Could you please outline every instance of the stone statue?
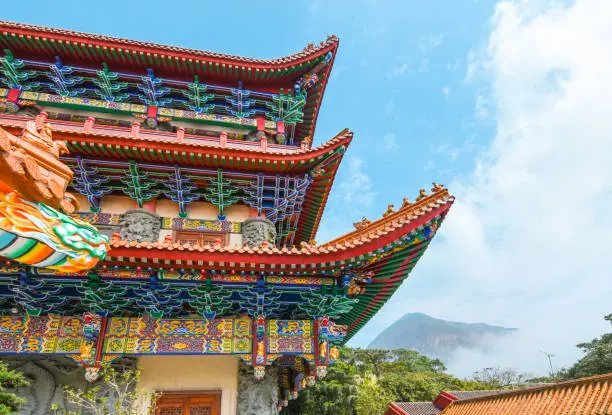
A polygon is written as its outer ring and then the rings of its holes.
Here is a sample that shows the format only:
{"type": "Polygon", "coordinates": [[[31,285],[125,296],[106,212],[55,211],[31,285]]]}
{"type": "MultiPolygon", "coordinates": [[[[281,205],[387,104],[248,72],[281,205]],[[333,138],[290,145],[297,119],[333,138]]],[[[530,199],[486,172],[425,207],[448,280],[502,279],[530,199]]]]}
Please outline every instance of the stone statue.
{"type": "Polygon", "coordinates": [[[277,372],[275,367],[266,367],[266,375],[262,381],[257,381],[254,376],[252,368],[248,367],[241,361],[239,373],[238,398],[237,415],[276,415],[279,413],[278,406],[278,395],[277,372]]]}
{"type": "Polygon", "coordinates": [[[135,241],[142,242],[147,241],[152,243],[158,241],[160,233],[161,223],[161,218],[157,214],[145,209],[138,208],[136,209],[131,209],[122,214],[119,221],[119,232],[122,239],[129,241],[135,241]]]}
{"type": "Polygon", "coordinates": [[[272,247],[275,245],[276,235],[276,229],[274,223],[265,218],[257,217],[253,217],[244,221],[242,225],[242,239],[243,245],[247,245],[251,247],[258,247],[265,245],[272,247]]]}

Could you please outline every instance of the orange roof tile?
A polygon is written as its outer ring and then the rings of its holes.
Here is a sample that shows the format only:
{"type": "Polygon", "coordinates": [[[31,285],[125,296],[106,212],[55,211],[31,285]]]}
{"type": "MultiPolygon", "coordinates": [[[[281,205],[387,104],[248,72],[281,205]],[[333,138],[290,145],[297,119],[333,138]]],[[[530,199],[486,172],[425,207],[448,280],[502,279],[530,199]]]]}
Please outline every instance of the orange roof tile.
{"type": "Polygon", "coordinates": [[[452,403],[440,414],[445,415],[564,415],[605,415],[612,414],[612,373],[585,378],[549,385],[506,392],[496,395],[456,401],[452,403]]]}
{"type": "Polygon", "coordinates": [[[440,202],[445,203],[454,201],[454,197],[450,195],[445,187],[434,183],[434,187],[431,189],[432,194],[428,196],[421,189],[421,195],[417,201],[413,203],[408,202],[406,198],[401,208],[396,211],[393,210],[393,205],[389,205],[389,209],[384,213],[382,218],[374,221],[370,221],[365,218],[354,225],[356,230],[337,238],[322,245],[319,247],[342,246],[351,243],[355,245],[360,245],[368,241],[389,233],[414,219],[418,216],[426,213],[439,206],[440,202]]]}

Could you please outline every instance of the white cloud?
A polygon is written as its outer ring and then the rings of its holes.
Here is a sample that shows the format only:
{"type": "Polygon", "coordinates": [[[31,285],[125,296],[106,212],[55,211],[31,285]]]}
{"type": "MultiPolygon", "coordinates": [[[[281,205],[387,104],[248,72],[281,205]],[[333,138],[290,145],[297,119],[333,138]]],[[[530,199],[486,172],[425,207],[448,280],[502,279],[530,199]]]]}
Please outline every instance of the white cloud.
{"type": "MultiPolygon", "coordinates": [[[[449,161],[454,162],[461,154],[464,148],[455,147],[451,145],[445,144],[440,144],[442,145],[432,146],[431,151],[434,153],[441,153],[447,156],[449,161]]],[[[467,142],[463,146],[467,146],[471,143],[467,142]]]]}
{"type": "Polygon", "coordinates": [[[612,285],[611,281],[612,187],[611,138],[612,79],[609,74],[612,62],[612,2],[608,0],[576,0],[571,6],[562,1],[535,0],[498,3],[485,57],[469,59],[473,68],[487,68],[491,86],[487,99],[495,109],[496,134],[487,150],[478,159],[471,176],[457,179],[450,186],[457,200],[438,236],[409,280],[354,341],[368,343],[385,325],[408,311],[428,312],[442,318],[464,321],[482,321],[521,329],[519,335],[509,339],[489,356],[465,354],[454,371],[465,374],[477,368],[491,365],[512,366],[537,374],[546,374],[548,363],[541,350],[553,353],[555,366],[568,366],[580,356],[575,344],[592,338],[610,329],[601,316],[611,312],[612,285]]]}
{"type": "Polygon", "coordinates": [[[402,64],[391,68],[387,74],[387,79],[392,79],[399,76],[403,75],[404,73],[410,69],[410,65],[408,63],[404,63],[402,64]]]}
{"type": "Polygon", "coordinates": [[[389,116],[393,114],[395,107],[395,103],[393,100],[389,100],[385,105],[385,114],[389,116]]]}
{"type": "Polygon", "coordinates": [[[486,53],[485,48],[478,53],[477,54],[474,50],[470,50],[467,57],[467,68],[464,80],[465,83],[469,83],[476,79],[483,74],[487,72],[488,61],[484,61],[479,57],[486,53]]]}
{"type": "Polygon", "coordinates": [[[312,14],[316,14],[319,9],[320,9],[320,0],[311,0],[309,7],[310,11],[312,14]]]}
{"type": "Polygon", "coordinates": [[[431,34],[429,35],[420,37],[418,43],[418,47],[421,53],[428,53],[436,48],[441,45],[444,39],[444,34],[431,34]]]}
{"type": "Polygon", "coordinates": [[[386,134],[383,138],[383,148],[386,150],[390,150],[394,151],[399,149],[399,146],[397,142],[397,138],[395,134],[388,133],[390,134],[386,134]]]}
{"type": "Polygon", "coordinates": [[[441,91],[443,95],[447,98],[449,97],[451,90],[449,87],[443,87],[441,91]]]}
{"type": "Polygon", "coordinates": [[[459,59],[454,59],[456,60],[447,63],[447,70],[451,71],[452,72],[457,71],[461,66],[461,60],[459,59]]]}
{"type": "Polygon", "coordinates": [[[475,107],[474,112],[474,116],[478,119],[484,119],[488,117],[490,112],[488,99],[480,92],[476,97],[475,107]]]}
{"type": "Polygon", "coordinates": [[[342,181],[338,186],[343,197],[345,203],[353,209],[357,213],[362,212],[364,208],[370,207],[374,199],[375,193],[372,188],[371,179],[369,175],[364,171],[365,165],[362,159],[358,157],[351,157],[347,162],[349,169],[349,174],[347,180],[342,181]]]}
{"type": "Polygon", "coordinates": [[[424,58],[421,63],[418,70],[420,72],[425,72],[429,71],[429,60],[428,58],[424,58]]]}

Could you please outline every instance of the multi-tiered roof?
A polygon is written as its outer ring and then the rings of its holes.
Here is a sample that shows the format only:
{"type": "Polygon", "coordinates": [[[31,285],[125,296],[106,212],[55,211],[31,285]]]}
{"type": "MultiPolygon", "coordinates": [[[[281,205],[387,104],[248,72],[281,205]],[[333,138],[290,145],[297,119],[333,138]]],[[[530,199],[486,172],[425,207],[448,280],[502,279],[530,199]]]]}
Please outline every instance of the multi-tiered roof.
{"type": "MultiPolygon", "coordinates": [[[[189,221],[189,205],[204,200],[218,208],[218,218],[205,225],[227,231],[240,229],[241,224],[228,221],[224,210],[234,204],[247,205],[256,216],[264,217],[276,227],[276,241],[258,246],[180,243],[169,239],[137,242],[111,237],[109,255],[91,272],[63,272],[26,266],[37,264],[17,258],[0,269],[0,293],[7,311],[17,305],[32,315],[78,314],[92,310],[109,316],[108,330],[122,318],[138,319],[138,330],[154,323],[138,316],[173,318],[200,314],[206,318],[252,316],[252,343],[241,343],[241,352],[228,350],[257,366],[256,345],[267,344],[267,337],[259,331],[269,319],[270,328],[289,320],[302,322],[301,346],[276,340],[266,351],[264,363],[296,353],[315,366],[324,366],[336,356],[327,355],[327,342],[344,343],[372,317],[403,282],[425,250],[455,200],[443,186],[435,184],[429,193],[423,189],[413,203],[405,199],[397,210],[391,205],[379,220],[356,222],[354,231],[319,246],[314,239],[335,174],[353,135],[348,129],[320,146],[312,147],[317,115],[339,43],[333,35],[317,46],[310,45],[301,52],[278,60],[253,59],[0,21],[0,45],[5,49],[0,61],[0,127],[17,136],[32,118],[38,127],[50,123],[54,140],[64,140],[71,154],[60,159],[75,171],[71,189],[87,198],[91,211],[76,214],[94,225],[117,224],[118,216],[100,210],[101,201],[110,195],[126,195],[142,207],[155,198],[172,200],[179,206],[179,218],[162,218],[161,226],[171,230],[189,221]]],[[[96,360],[141,349],[125,349],[109,340],[97,349],[96,360]]],[[[124,344],[133,346],[143,338],[136,336],[124,344]]]]}

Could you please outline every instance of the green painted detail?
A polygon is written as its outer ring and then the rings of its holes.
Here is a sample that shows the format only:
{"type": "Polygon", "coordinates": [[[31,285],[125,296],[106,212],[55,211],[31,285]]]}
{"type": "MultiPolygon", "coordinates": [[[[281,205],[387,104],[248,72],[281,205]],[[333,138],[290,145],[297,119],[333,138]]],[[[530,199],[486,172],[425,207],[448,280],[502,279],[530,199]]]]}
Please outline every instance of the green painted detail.
{"type": "Polygon", "coordinates": [[[88,310],[102,314],[115,314],[125,310],[131,304],[128,295],[128,287],[121,284],[109,281],[102,281],[100,277],[95,273],[89,273],[87,282],[83,283],[82,286],[77,286],[76,289],[82,296],[81,302],[88,310]]]}
{"type": "Polygon", "coordinates": [[[303,312],[309,317],[314,319],[320,317],[327,316],[333,319],[337,319],[343,315],[350,312],[359,300],[346,297],[338,289],[336,285],[332,286],[332,291],[328,294],[324,284],[319,291],[312,291],[300,294],[301,302],[298,303],[298,309],[303,312]]]}
{"type": "Polygon", "coordinates": [[[272,102],[267,103],[266,106],[270,110],[266,112],[266,116],[271,119],[278,122],[281,121],[289,125],[295,125],[303,121],[303,110],[306,103],[307,96],[305,91],[297,93],[288,92],[286,93],[281,89],[278,95],[274,95],[272,102]]]}
{"type": "Polygon", "coordinates": [[[232,290],[225,288],[222,286],[213,286],[211,278],[208,276],[204,284],[200,285],[189,291],[191,298],[188,303],[199,312],[203,316],[208,319],[217,318],[223,316],[232,310],[233,304],[232,298],[233,294],[232,290]]]}
{"type": "Polygon", "coordinates": [[[209,179],[210,185],[205,189],[204,198],[217,207],[219,211],[219,217],[223,217],[225,208],[237,202],[240,198],[235,194],[239,191],[234,185],[233,187],[231,180],[223,178],[223,173],[222,169],[218,169],[217,177],[209,179]]]}
{"type": "Polygon", "coordinates": [[[185,105],[191,110],[199,113],[203,112],[207,112],[213,108],[213,105],[205,105],[214,98],[214,94],[210,93],[206,93],[208,87],[204,84],[201,84],[197,75],[194,78],[194,82],[188,84],[188,91],[183,92],[183,95],[190,101],[185,105]]]}
{"type": "Polygon", "coordinates": [[[131,198],[137,201],[139,207],[142,208],[144,202],[150,200],[150,199],[159,195],[160,190],[156,188],[157,183],[148,177],[148,173],[139,171],[137,164],[134,160],[130,160],[128,170],[123,178],[120,179],[125,186],[122,191],[131,198]]]}
{"type": "Polygon", "coordinates": [[[121,102],[123,100],[129,97],[129,94],[120,92],[128,87],[130,85],[125,82],[115,82],[119,79],[119,74],[115,72],[110,72],[106,63],[102,62],[103,69],[96,73],[97,78],[91,78],[92,82],[100,89],[95,91],[94,91],[97,96],[107,101],[121,102]]]}
{"type": "Polygon", "coordinates": [[[42,214],[57,221],[61,224],[53,226],[53,231],[64,245],[75,251],[86,251],[92,256],[101,260],[105,259],[107,252],[106,245],[108,242],[108,238],[100,234],[93,226],[83,223],[77,223],[70,217],[42,203],[38,203],[37,205],[42,214]]]}
{"type": "Polygon", "coordinates": [[[24,81],[26,81],[37,76],[37,72],[30,70],[20,71],[26,65],[21,59],[15,59],[11,51],[7,49],[4,56],[0,58],[0,75],[1,73],[0,81],[12,89],[35,90],[39,88],[41,84],[37,82],[35,82],[24,84],[24,81]]]}

